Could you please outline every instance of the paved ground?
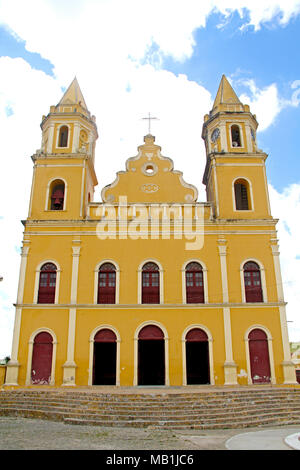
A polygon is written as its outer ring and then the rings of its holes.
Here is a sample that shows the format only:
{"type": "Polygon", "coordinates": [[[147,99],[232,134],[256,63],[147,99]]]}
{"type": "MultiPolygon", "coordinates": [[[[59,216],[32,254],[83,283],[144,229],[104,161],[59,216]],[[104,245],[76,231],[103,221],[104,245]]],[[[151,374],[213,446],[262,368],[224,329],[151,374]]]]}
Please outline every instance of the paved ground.
{"type": "Polygon", "coordinates": [[[285,441],[285,437],[296,434],[297,439],[293,441],[298,443],[298,433],[300,436],[300,426],[291,426],[266,428],[230,429],[225,430],[203,431],[188,430],[184,431],[162,431],[151,429],[121,428],[67,425],[63,423],[33,419],[8,417],[0,417],[0,450],[192,450],[293,450],[285,441]]]}

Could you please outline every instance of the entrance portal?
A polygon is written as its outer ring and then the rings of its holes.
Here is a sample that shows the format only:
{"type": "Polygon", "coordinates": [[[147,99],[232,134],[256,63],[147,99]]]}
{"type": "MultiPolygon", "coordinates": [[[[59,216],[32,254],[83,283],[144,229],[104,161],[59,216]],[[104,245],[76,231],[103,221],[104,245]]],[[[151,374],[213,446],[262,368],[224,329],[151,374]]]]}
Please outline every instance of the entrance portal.
{"type": "Polygon", "coordinates": [[[153,325],[148,325],[141,330],[139,334],[138,345],[138,385],[165,385],[165,352],[164,335],[161,329],[153,325]]]}
{"type": "Polygon", "coordinates": [[[270,364],[269,357],[268,342],[267,337],[264,331],[259,329],[253,329],[249,334],[249,348],[252,383],[270,383],[271,379],[270,364]]]}
{"type": "Polygon", "coordinates": [[[93,385],[116,385],[116,337],[115,333],[111,330],[107,329],[102,329],[95,335],[94,340],[94,350],[93,373],[93,385]]]}
{"type": "Polygon", "coordinates": [[[49,384],[51,380],[52,355],[53,353],[53,340],[51,335],[47,332],[41,332],[35,336],[33,347],[32,363],[31,372],[31,382],[34,384],[49,384]]]}
{"type": "Polygon", "coordinates": [[[187,333],[186,338],[186,369],[187,383],[188,385],[197,384],[210,384],[209,352],[208,345],[208,339],[207,335],[202,329],[194,328],[187,333]]]}

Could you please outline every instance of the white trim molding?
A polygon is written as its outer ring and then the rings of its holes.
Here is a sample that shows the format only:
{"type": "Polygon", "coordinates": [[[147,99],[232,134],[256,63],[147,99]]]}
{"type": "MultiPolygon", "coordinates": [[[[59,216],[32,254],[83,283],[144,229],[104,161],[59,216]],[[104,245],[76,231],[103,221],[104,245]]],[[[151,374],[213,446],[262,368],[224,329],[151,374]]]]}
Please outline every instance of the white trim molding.
{"type": "Polygon", "coordinates": [[[201,324],[192,324],[185,328],[182,334],[181,343],[182,341],[182,363],[183,369],[182,367],[183,372],[182,381],[183,386],[187,386],[187,381],[186,358],[186,336],[189,331],[195,328],[203,330],[207,334],[208,340],[209,365],[210,385],[215,385],[214,371],[213,348],[212,344],[213,340],[210,330],[205,326],[201,324]]]}
{"type": "Polygon", "coordinates": [[[47,211],[51,210],[50,207],[51,206],[49,198],[50,198],[50,188],[51,184],[55,181],[62,181],[64,184],[64,196],[63,209],[61,210],[66,210],[67,193],[68,185],[65,179],[60,176],[58,176],[50,179],[47,185],[46,193],[45,206],[45,211],[47,211]]]}
{"type": "Polygon", "coordinates": [[[268,302],[267,289],[266,278],[265,273],[265,269],[263,265],[260,261],[255,258],[250,258],[243,260],[241,264],[240,265],[240,274],[241,284],[242,302],[247,304],[246,299],[245,287],[244,278],[244,266],[247,262],[251,262],[251,261],[255,263],[259,266],[260,269],[261,283],[263,298],[263,302],[266,303],[268,302]]]}
{"type": "Polygon", "coordinates": [[[193,258],[185,262],[182,267],[182,303],[184,304],[188,303],[186,301],[186,276],[185,274],[187,265],[192,262],[195,262],[201,265],[203,273],[203,278],[204,298],[204,303],[206,304],[209,302],[208,297],[208,287],[207,272],[207,268],[204,262],[198,259],[193,258]]]}
{"type": "Polygon", "coordinates": [[[116,274],[115,298],[115,304],[119,304],[120,281],[120,269],[118,265],[114,260],[110,259],[104,259],[97,263],[97,264],[94,270],[94,303],[95,305],[99,305],[101,304],[97,304],[98,296],[98,284],[99,270],[102,265],[106,263],[110,263],[114,265],[116,274]]]}
{"type": "Polygon", "coordinates": [[[232,182],[232,193],[233,207],[233,211],[236,212],[254,212],[254,202],[252,184],[250,179],[244,176],[238,176],[237,178],[236,176],[232,182]],[[248,204],[250,203],[251,208],[244,210],[246,209],[237,209],[236,207],[235,188],[234,190],[235,182],[238,180],[243,180],[248,184],[249,192],[249,199],[248,204]]]}
{"type": "Polygon", "coordinates": [[[103,329],[108,329],[112,331],[116,336],[116,386],[120,386],[120,346],[121,340],[119,332],[116,328],[109,324],[103,324],[96,327],[91,333],[89,339],[89,358],[88,381],[88,385],[91,386],[93,385],[93,373],[94,351],[94,339],[96,334],[103,329]]]}
{"type": "Polygon", "coordinates": [[[58,304],[59,298],[60,277],[61,269],[59,264],[56,260],[50,259],[46,259],[39,263],[35,271],[34,296],[33,294],[33,304],[37,304],[38,302],[38,294],[39,288],[40,274],[42,266],[47,263],[51,263],[55,265],[57,269],[56,272],[56,280],[55,293],[55,297],[54,304],[58,304]]]}
{"type": "Polygon", "coordinates": [[[145,326],[152,325],[156,326],[161,329],[164,335],[164,342],[165,346],[164,350],[165,354],[165,386],[170,386],[169,373],[169,337],[166,328],[159,322],[152,320],[148,320],[150,321],[146,321],[139,325],[134,334],[134,369],[133,386],[138,386],[138,347],[139,333],[145,326]]]}
{"type": "Polygon", "coordinates": [[[159,262],[155,259],[150,258],[152,259],[147,259],[145,260],[139,265],[137,275],[138,273],[138,304],[142,304],[142,270],[143,266],[147,263],[153,263],[157,265],[159,269],[159,280],[160,284],[159,286],[160,304],[164,304],[164,286],[163,282],[164,282],[163,272],[163,268],[160,262],[159,262]]]}

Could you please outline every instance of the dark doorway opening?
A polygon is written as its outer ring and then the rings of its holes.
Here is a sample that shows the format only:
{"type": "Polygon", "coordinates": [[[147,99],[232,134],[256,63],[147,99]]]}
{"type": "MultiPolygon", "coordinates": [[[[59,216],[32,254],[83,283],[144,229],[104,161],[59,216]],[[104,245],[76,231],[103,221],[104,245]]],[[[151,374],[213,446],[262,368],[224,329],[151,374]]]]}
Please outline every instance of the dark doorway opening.
{"type": "Polygon", "coordinates": [[[206,342],[186,342],[186,358],[187,380],[187,384],[209,384],[210,380],[209,376],[208,343],[206,342]]]}
{"type": "Polygon", "coordinates": [[[93,385],[116,385],[116,343],[109,343],[99,342],[94,344],[94,376],[93,385]]]}
{"type": "Polygon", "coordinates": [[[138,385],[165,385],[165,355],[164,340],[156,339],[155,340],[139,339],[138,344],[138,385]]]}
{"type": "Polygon", "coordinates": [[[186,367],[187,383],[188,385],[199,384],[209,384],[210,382],[209,351],[208,344],[208,338],[206,333],[200,329],[196,328],[189,331],[186,336],[186,367]]]}
{"type": "Polygon", "coordinates": [[[96,335],[94,339],[94,350],[93,373],[93,385],[116,385],[116,368],[117,348],[116,337],[113,331],[106,329],[101,329],[96,335]]]}

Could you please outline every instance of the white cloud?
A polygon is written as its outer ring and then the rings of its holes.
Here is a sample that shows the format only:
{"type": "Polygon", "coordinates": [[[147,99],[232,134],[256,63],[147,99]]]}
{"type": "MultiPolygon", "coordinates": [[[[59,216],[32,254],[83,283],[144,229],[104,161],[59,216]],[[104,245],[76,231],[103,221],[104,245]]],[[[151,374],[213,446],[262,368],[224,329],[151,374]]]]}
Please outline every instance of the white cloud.
{"type": "Polygon", "coordinates": [[[280,247],[280,256],[285,299],[288,303],[287,308],[287,317],[289,322],[288,325],[291,341],[299,341],[300,335],[300,295],[299,282],[300,260],[300,248],[299,244],[300,234],[300,220],[298,215],[300,214],[300,184],[292,184],[280,193],[273,186],[269,185],[269,190],[273,218],[279,218],[277,229],[280,247]]]}
{"type": "MultiPolygon", "coordinates": [[[[11,304],[15,301],[20,257],[16,251],[22,240],[21,219],[26,219],[32,172],[30,157],[40,145],[41,136],[39,126],[42,115],[48,113],[50,105],[56,104],[62,96],[61,86],[66,86],[77,76],[90,111],[96,115],[100,137],[97,144],[96,169],[99,181],[96,199],[100,199],[100,188],[114,180],[116,172],[124,168],[126,158],[135,155],[147,130],[145,122],[141,120],[149,111],[161,120],[152,126],[157,144],[162,146],[162,153],[174,160],[175,168],[183,171],[185,180],[200,188],[200,199],[205,199],[201,182],[204,165],[204,146],[200,136],[203,117],[211,107],[211,97],[207,90],[183,75],[177,77],[172,73],[141,64],[141,60],[154,42],[158,47],[158,55],[170,55],[177,60],[183,60],[192,55],[194,44],[193,34],[196,28],[205,26],[208,16],[215,9],[227,16],[236,10],[249,23],[257,29],[280,13],[279,23],[283,25],[299,12],[299,1],[281,1],[211,0],[203,3],[196,0],[154,0],[150,3],[145,0],[73,0],[71,9],[68,2],[57,0],[0,0],[0,22],[12,30],[15,35],[25,41],[27,50],[40,54],[54,64],[56,74],[53,78],[40,71],[34,70],[22,59],[0,58],[0,107],[1,143],[1,174],[0,197],[3,202],[9,200],[9,204],[3,204],[0,223],[6,229],[1,231],[0,273],[5,279],[0,285],[1,304],[3,308],[0,318],[0,357],[8,353],[6,345],[10,345],[14,312],[11,304]]],[[[248,102],[260,121],[260,131],[266,128],[274,121],[282,106],[275,83],[261,90],[250,80],[248,102]]],[[[274,195],[275,206],[282,200],[274,195]]],[[[285,194],[283,200],[292,197],[285,194]]]]}

